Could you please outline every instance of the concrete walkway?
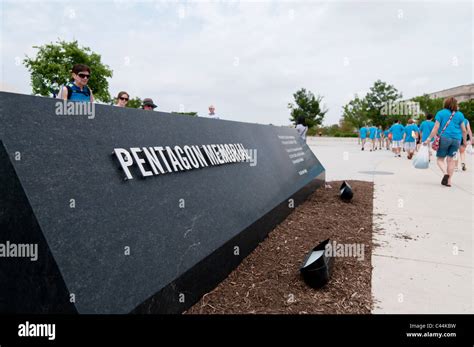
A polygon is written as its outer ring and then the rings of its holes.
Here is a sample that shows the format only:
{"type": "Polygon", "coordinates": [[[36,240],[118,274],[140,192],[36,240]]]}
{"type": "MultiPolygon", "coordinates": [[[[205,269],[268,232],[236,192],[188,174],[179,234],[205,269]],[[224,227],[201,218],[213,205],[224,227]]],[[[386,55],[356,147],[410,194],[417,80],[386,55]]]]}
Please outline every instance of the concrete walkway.
{"type": "Polygon", "coordinates": [[[308,144],[326,168],[327,180],[352,179],[374,181],[374,243],[378,245],[374,250],[372,257],[373,270],[372,279],[372,289],[374,300],[374,313],[474,313],[474,226],[473,221],[474,207],[473,200],[474,156],[468,156],[467,164],[469,172],[456,172],[453,181],[453,187],[449,188],[440,185],[442,174],[433,160],[429,170],[416,170],[405,157],[395,158],[391,152],[385,150],[373,152],[361,151],[356,139],[345,139],[309,138],[308,144]]]}

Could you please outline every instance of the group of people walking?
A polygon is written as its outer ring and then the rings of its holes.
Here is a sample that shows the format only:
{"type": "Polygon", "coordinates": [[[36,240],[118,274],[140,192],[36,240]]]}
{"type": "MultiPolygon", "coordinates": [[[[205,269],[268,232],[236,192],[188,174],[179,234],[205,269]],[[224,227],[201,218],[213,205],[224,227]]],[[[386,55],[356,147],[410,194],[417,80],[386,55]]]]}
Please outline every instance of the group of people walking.
{"type": "Polygon", "coordinates": [[[466,160],[466,150],[472,151],[472,130],[468,120],[458,108],[458,102],[453,96],[444,100],[443,108],[437,112],[433,121],[433,115],[427,113],[425,121],[424,119],[419,126],[414,119],[409,119],[406,125],[402,125],[398,119],[392,126],[383,131],[381,126],[364,126],[359,129],[359,137],[362,151],[364,151],[368,140],[370,144],[370,151],[381,150],[384,146],[387,150],[391,149],[397,158],[401,157],[402,150],[407,153],[407,157],[410,161],[421,146],[428,146],[431,157],[432,153],[432,147],[436,148],[437,165],[443,173],[441,184],[451,187],[454,171],[458,170],[459,162],[461,171],[467,171],[466,160]]]}

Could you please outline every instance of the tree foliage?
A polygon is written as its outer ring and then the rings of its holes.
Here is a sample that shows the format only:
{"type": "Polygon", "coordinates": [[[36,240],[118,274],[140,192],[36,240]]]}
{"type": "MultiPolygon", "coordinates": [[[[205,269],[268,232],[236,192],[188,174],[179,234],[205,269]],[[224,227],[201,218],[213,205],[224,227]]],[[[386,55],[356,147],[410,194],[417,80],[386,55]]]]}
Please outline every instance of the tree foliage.
{"type": "Polygon", "coordinates": [[[381,109],[388,104],[396,101],[402,98],[402,94],[398,92],[398,91],[394,86],[380,80],[376,80],[365,97],[365,101],[367,102],[368,112],[368,117],[374,125],[383,125],[381,126],[386,127],[391,123],[390,118],[386,115],[381,113],[381,109]]]}
{"type": "Polygon", "coordinates": [[[386,103],[390,101],[392,102],[397,100],[401,98],[402,96],[394,86],[380,80],[377,80],[374,84],[370,89],[365,98],[369,109],[374,110],[380,110],[386,103]]]}
{"type": "Polygon", "coordinates": [[[59,40],[55,43],[51,43],[40,46],[34,46],[38,51],[35,57],[26,57],[23,62],[31,74],[31,81],[32,91],[34,95],[49,96],[59,90],[59,86],[66,83],[70,80],[72,67],[76,64],[84,64],[89,66],[91,70],[91,76],[88,85],[92,90],[96,100],[104,102],[111,102],[108,86],[107,78],[112,77],[113,71],[106,65],[102,63],[100,55],[94,52],[88,47],[80,47],[77,41],[68,42],[59,40]]]}
{"type": "Polygon", "coordinates": [[[459,103],[459,110],[464,114],[465,118],[467,118],[471,124],[471,126],[474,126],[473,122],[474,120],[474,99],[472,99],[462,102],[459,103]]]}
{"type": "MultiPolygon", "coordinates": [[[[357,95],[347,104],[343,106],[343,114],[341,121],[350,124],[354,127],[359,128],[363,125],[368,123],[386,128],[398,120],[405,125],[410,118],[414,118],[420,121],[425,119],[424,114],[406,113],[407,109],[400,100],[402,96],[394,86],[390,85],[383,81],[377,80],[365,97],[361,98],[357,95]],[[391,111],[386,113],[384,109],[391,111]]],[[[431,98],[428,94],[412,98],[410,102],[415,102],[419,104],[419,108],[422,113],[434,115],[443,108],[444,98],[431,98]]],[[[471,123],[474,121],[474,99],[459,103],[459,109],[471,123]]]]}
{"type": "Polygon", "coordinates": [[[142,106],[143,101],[138,97],[134,97],[136,98],[132,98],[128,101],[127,106],[129,108],[141,108],[142,106]]]}
{"type": "Polygon", "coordinates": [[[383,127],[385,128],[391,125],[395,119],[400,119],[401,122],[405,122],[412,116],[408,115],[398,114],[393,115],[382,113],[383,108],[387,108],[388,105],[396,103],[402,96],[394,86],[380,80],[377,80],[366,95],[366,96],[362,98],[357,95],[350,102],[343,106],[343,120],[356,128],[359,128],[366,124],[370,124],[383,127]]]}
{"type": "Polygon", "coordinates": [[[186,115],[191,116],[197,116],[198,114],[198,112],[171,112],[174,114],[186,115]]]}
{"type": "Polygon", "coordinates": [[[443,98],[430,98],[429,95],[425,94],[424,95],[415,97],[411,99],[413,101],[419,103],[421,111],[426,114],[430,114],[434,115],[440,110],[443,108],[443,98]]]}
{"type": "Polygon", "coordinates": [[[299,117],[304,117],[306,124],[309,128],[322,124],[324,117],[328,110],[329,109],[322,109],[322,103],[323,97],[318,95],[317,98],[311,91],[304,89],[306,88],[302,88],[293,94],[294,99],[294,103],[289,103],[288,107],[291,111],[291,116],[290,120],[296,124],[299,117]]]}
{"type": "Polygon", "coordinates": [[[358,129],[365,125],[369,121],[368,114],[368,106],[367,101],[363,98],[359,98],[357,93],[354,98],[347,104],[343,106],[343,121],[350,124],[354,127],[358,129]]]}

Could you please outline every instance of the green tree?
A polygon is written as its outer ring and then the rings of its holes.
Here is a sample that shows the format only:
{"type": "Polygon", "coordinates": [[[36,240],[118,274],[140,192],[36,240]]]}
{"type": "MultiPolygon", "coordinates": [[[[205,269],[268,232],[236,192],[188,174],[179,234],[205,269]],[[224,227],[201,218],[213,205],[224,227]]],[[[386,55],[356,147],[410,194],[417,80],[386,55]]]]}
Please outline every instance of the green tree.
{"type": "Polygon", "coordinates": [[[198,114],[198,112],[174,112],[174,111],[171,113],[176,114],[184,115],[193,116],[197,116],[198,114]]]}
{"type": "Polygon", "coordinates": [[[77,41],[68,42],[59,40],[55,43],[51,43],[40,46],[32,46],[39,50],[33,58],[26,56],[23,62],[31,74],[31,78],[32,94],[37,95],[48,96],[58,91],[60,85],[67,83],[71,77],[71,71],[74,64],[83,64],[88,65],[91,69],[91,76],[88,85],[92,90],[96,100],[104,102],[110,102],[111,98],[108,89],[109,85],[107,79],[112,77],[113,71],[106,65],[101,62],[101,56],[93,51],[88,47],[80,47],[77,41]]]}
{"type": "Polygon", "coordinates": [[[354,98],[347,104],[343,106],[343,121],[350,124],[355,128],[359,129],[365,124],[369,121],[368,114],[369,116],[369,111],[367,102],[364,98],[360,99],[356,93],[354,98]]]}
{"type": "Polygon", "coordinates": [[[402,98],[402,94],[398,92],[398,91],[394,86],[380,80],[377,80],[374,84],[370,89],[365,98],[367,103],[368,111],[368,118],[376,125],[381,125],[385,127],[389,125],[389,118],[386,117],[387,115],[381,113],[381,109],[385,106],[396,101],[397,100],[402,98]]]}
{"type": "Polygon", "coordinates": [[[323,110],[321,105],[323,97],[318,95],[317,97],[310,91],[306,91],[306,88],[302,88],[293,94],[294,99],[296,103],[289,103],[288,107],[291,111],[291,116],[290,120],[296,124],[299,117],[304,117],[306,124],[309,128],[322,124],[324,117],[328,110],[326,109],[323,110]]]}
{"type": "Polygon", "coordinates": [[[127,107],[130,108],[141,108],[143,102],[142,101],[139,97],[135,97],[135,98],[130,99],[127,104],[127,107]]]}
{"type": "Polygon", "coordinates": [[[472,123],[474,120],[474,99],[472,99],[462,102],[459,103],[459,110],[464,114],[465,118],[467,118],[471,124],[471,126],[474,126],[474,124],[472,123]]]}
{"type": "Polygon", "coordinates": [[[329,136],[334,136],[338,133],[340,132],[340,128],[338,124],[333,124],[327,127],[327,132],[329,136]]]}
{"type": "Polygon", "coordinates": [[[421,111],[422,111],[426,114],[430,113],[431,114],[435,115],[439,110],[443,108],[443,98],[430,98],[429,95],[425,94],[424,95],[415,97],[411,99],[412,101],[417,102],[419,103],[421,111]]]}

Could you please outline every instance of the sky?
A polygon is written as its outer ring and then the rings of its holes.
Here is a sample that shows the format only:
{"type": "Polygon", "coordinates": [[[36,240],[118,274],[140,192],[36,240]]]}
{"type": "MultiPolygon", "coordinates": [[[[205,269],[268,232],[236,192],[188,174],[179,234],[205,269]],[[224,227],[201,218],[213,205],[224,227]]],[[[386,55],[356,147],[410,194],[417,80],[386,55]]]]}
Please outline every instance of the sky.
{"type": "Polygon", "coordinates": [[[25,56],[34,57],[36,50],[34,46],[62,40],[74,40],[100,54],[103,62],[113,70],[113,77],[109,81],[109,90],[112,96],[123,90],[134,96],[153,98],[160,111],[195,111],[206,116],[208,104],[215,105],[217,114],[223,119],[265,124],[288,125],[290,113],[287,107],[297,89],[304,88],[324,97],[323,102],[329,110],[323,123],[327,125],[337,123],[342,115],[342,106],[357,94],[362,97],[378,78],[393,85],[407,98],[470,83],[474,80],[473,69],[474,6],[472,1],[368,1],[195,1],[135,1],[129,0],[68,2],[64,1],[0,1],[1,29],[0,90],[31,95],[30,74],[21,62],[25,56]]]}

